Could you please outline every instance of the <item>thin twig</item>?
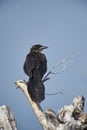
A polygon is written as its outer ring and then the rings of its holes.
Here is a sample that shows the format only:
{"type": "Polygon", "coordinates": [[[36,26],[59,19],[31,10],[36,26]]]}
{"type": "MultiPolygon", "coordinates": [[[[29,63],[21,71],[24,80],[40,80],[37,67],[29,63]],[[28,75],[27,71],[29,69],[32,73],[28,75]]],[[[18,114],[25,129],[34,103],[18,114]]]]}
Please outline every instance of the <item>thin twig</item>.
{"type": "Polygon", "coordinates": [[[65,68],[66,68],[67,64],[72,62],[77,58],[81,56],[83,54],[77,54],[79,55],[75,55],[71,57],[66,58],[54,65],[53,66],[48,72],[43,79],[43,83],[44,82],[50,79],[49,75],[54,74],[52,75],[58,74],[62,74],[60,73],[64,72],[65,68]],[[61,67],[61,70],[58,72],[54,72],[55,69],[61,67]]]}
{"type": "Polygon", "coordinates": [[[64,90],[61,91],[53,93],[47,93],[44,95],[55,95],[59,94],[64,95],[64,90]]]}

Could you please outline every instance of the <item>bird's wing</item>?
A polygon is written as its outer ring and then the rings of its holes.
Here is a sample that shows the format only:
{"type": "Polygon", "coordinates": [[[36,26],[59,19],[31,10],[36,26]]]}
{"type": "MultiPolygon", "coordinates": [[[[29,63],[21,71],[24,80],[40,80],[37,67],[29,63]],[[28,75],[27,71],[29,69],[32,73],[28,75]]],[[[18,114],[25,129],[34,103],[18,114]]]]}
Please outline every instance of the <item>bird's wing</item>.
{"type": "Polygon", "coordinates": [[[32,77],[32,70],[34,67],[34,60],[32,56],[31,55],[27,55],[26,58],[26,60],[25,60],[23,68],[24,68],[24,72],[29,76],[32,77]]]}

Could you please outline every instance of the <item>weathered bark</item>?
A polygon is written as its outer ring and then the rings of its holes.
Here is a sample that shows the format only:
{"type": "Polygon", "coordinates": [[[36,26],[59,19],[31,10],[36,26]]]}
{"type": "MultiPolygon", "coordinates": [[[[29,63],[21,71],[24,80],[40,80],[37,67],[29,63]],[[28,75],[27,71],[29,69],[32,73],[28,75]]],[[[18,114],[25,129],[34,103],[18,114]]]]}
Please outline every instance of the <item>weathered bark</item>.
{"type": "Polygon", "coordinates": [[[11,110],[8,106],[1,106],[0,109],[0,130],[17,130],[15,119],[11,110]]]}
{"type": "Polygon", "coordinates": [[[45,128],[45,127],[47,123],[47,121],[45,117],[45,114],[44,114],[42,109],[40,105],[35,103],[35,102],[32,101],[29,94],[27,90],[27,86],[25,81],[21,80],[18,80],[16,83],[17,87],[21,89],[25,95],[29,102],[34,112],[37,117],[37,118],[39,121],[41,125],[44,129],[44,130],[48,130],[46,129],[45,128]]]}
{"type": "Polygon", "coordinates": [[[64,107],[60,109],[58,114],[56,114],[53,110],[49,109],[44,113],[40,105],[35,103],[35,102],[32,101],[29,94],[27,90],[27,86],[26,82],[22,80],[18,80],[16,83],[17,87],[21,89],[23,91],[29,102],[38,120],[44,130],[87,130],[87,114],[83,111],[84,107],[84,100],[83,96],[78,96],[74,98],[72,104],[68,106],[64,106],[64,107]]]}

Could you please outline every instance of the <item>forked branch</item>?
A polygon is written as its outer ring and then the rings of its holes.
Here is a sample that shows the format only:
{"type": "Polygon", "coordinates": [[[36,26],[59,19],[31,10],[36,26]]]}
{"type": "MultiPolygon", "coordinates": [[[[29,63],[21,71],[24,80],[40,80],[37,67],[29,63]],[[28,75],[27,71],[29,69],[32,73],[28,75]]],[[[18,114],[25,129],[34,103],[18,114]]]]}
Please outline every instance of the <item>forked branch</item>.
{"type": "Polygon", "coordinates": [[[71,57],[68,57],[62,60],[54,65],[53,66],[48,72],[43,79],[43,83],[44,82],[50,79],[50,75],[61,74],[63,71],[64,73],[65,67],[66,69],[67,64],[72,62],[77,58],[81,56],[83,54],[77,54],[79,55],[75,55],[71,57]],[[59,72],[58,70],[59,68],[59,72]],[[55,71],[56,71],[56,72],[55,73],[55,71]]]}

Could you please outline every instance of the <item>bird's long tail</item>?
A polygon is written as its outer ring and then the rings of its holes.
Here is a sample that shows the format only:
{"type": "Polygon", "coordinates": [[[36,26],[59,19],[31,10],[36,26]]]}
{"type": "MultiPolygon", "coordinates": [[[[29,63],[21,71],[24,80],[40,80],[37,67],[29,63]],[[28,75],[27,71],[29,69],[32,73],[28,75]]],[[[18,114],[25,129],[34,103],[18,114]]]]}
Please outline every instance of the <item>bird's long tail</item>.
{"type": "Polygon", "coordinates": [[[35,102],[41,103],[40,102],[45,99],[45,88],[40,75],[38,71],[39,70],[34,70],[33,75],[33,77],[29,79],[28,86],[28,91],[30,95],[32,100],[35,102]]]}

